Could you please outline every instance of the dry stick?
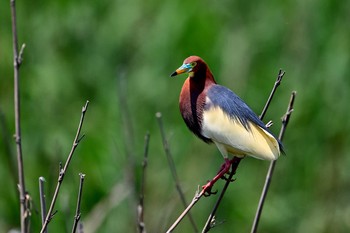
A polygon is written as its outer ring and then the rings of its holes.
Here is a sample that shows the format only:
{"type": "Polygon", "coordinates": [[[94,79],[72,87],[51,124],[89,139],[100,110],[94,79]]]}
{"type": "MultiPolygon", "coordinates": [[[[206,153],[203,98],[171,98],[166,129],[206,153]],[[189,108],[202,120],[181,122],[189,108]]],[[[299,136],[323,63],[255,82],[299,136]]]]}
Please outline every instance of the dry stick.
{"type": "Polygon", "coordinates": [[[202,233],[208,232],[209,230],[215,226],[216,226],[215,218],[215,214],[228,187],[231,182],[240,162],[242,159],[243,158],[233,157],[234,161],[232,164],[231,171],[224,186],[216,203],[215,204],[213,209],[209,216],[205,225],[202,231],[202,233]]]}
{"type": "MultiPolygon", "coordinates": [[[[202,189],[199,193],[199,186],[198,189],[195,194],[191,202],[181,214],[178,218],[166,232],[167,233],[168,233],[172,232],[187,214],[192,208],[199,200],[205,193],[205,189],[202,189]]],[[[236,157],[234,158],[238,161],[234,161],[232,164],[232,170],[229,176],[230,181],[231,180],[233,175],[234,175],[239,163],[241,159],[236,157]]],[[[228,185],[226,182],[225,186],[228,185]]],[[[222,195],[223,195],[223,193],[219,194],[222,195]]],[[[228,183],[230,183],[229,181],[228,183]]]]}
{"type": "MultiPolygon", "coordinates": [[[[43,226],[45,221],[46,215],[46,201],[44,189],[44,185],[45,181],[44,177],[39,177],[39,192],[40,200],[41,212],[41,216],[42,224],[43,226]]],[[[48,231],[46,230],[43,232],[45,233],[48,231]]]]}
{"type": "Polygon", "coordinates": [[[80,142],[84,136],[80,136],[81,129],[84,121],[85,114],[87,110],[89,102],[87,100],[85,105],[82,109],[80,121],[72,147],[65,164],[63,168],[62,168],[60,164],[60,168],[58,180],[54,194],[53,198],[50,205],[45,221],[40,232],[41,233],[43,233],[46,229],[48,224],[51,220],[54,214],[53,211],[58,195],[60,188],[69,165],[75,150],[80,142]]]}
{"type": "Polygon", "coordinates": [[[150,137],[150,133],[148,131],[145,136],[144,155],[144,157],[142,165],[142,169],[141,186],[140,196],[139,203],[137,210],[138,218],[138,227],[139,233],[146,233],[146,229],[144,221],[144,195],[145,189],[146,173],[146,169],[148,161],[148,153],[150,137]]]}
{"type": "MultiPolygon", "coordinates": [[[[230,174],[222,191],[221,192],[219,197],[212,211],[209,216],[207,221],[204,227],[203,228],[202,233],[207,232],[213,227],[215,226],[215,221],[213,220],[215,216],[215,214],[228,187],[231,181],[235,171],[233,168],[230,174]]],[[[280,69],[276,80],[270,94],[268,99],[264,107],[260,116],[259,117],[262,121],[264,117],[275,93],[277,89],[280,84],[285,73],[285,72],[281,70],[280,69]]]]}
{"type": "Polygon", "coordinates": [[[83,187],[83,183],[85,178],[85,174],[80,173],[79,175],[80,177],[80,182],[78,196],[77,202],[76,213],[74,218],[74,222],[72,230],[72,233],[75,233],[80,219],[81,217],[80,207],[81,205],[81,200],[83,187]]]}
{"type": "MultiPolygon", "coordinates": [[[[275,166],[277,161],[275,160],[276,161],[271,161],[270,164],[266,177],[265,182],[260,198],[258,206],[256,213],[251,231],[251,233],[255,233],[257,230],[264,203],[266,198],[267,193],[270,186],[271,181],[275,166]]],[[[290,118],[293,111],[293,107],[296,94],[294,90],[291,95],[290,101],[286,112],[282,119],[282,125],[279,136],[279,140],[282,141],[287,126],[290,118]]]]}
{"type": "Polygon", "coordinates": [[[258,117],[262,120],[264,117],[270,104],[273,97],[275,93],[275,92],[280,84],[285,73],[285,71],[282,71],[280,68],[278,75],[271,92],[269,97],[264,107],[260,116],[258,117]]]}
{"type": "Polygon", "coordinates": [[[166,232],[167,233],[171,233],[182,220],[188,213],[191,209],[199,200],[204,194],[204,190],[203,188],[201,192],[198,192],[198,190],[197,190],[191,202],[181,214],[178,218],[173,224],[166,232]]]}
{"type": "Polygon", "coordinates": [[[20,205],[21,233],[29,232],[29,212],[27,204],[25,184],[23,162],[22,150],[21,139],[20,112],[20,80],[19,70],[22,63],[22,56],[25,45],[23,44],[19,53],[18,50],[18,41],[17,28],[16,9],[15,0],[10,0],[11,10],[12,27],[13,43],[14,65],[14,91],[15,125],[15,137],[17,152],[18,174],[19,182],[18,186],[19,192],[20,205]]]}
{"type": "MultiPolygon", "coordinates": [[[[180,197],[181,200],[185,208],[187,207],[187,202],[186,202],[184,194],[181,188],[175,166],[169,147],[168,142],[166,138],[162,121],[162,114],[159,112],[155,114],[159,125],[160,130],[164,148],[168,162],[171,172],[173,178],[175,182],[176,188],[180,197]]],[[[199,232],[198,231],[197,227],[190,213],[188,213],[188,217],[195,232],[199,232]]]]}

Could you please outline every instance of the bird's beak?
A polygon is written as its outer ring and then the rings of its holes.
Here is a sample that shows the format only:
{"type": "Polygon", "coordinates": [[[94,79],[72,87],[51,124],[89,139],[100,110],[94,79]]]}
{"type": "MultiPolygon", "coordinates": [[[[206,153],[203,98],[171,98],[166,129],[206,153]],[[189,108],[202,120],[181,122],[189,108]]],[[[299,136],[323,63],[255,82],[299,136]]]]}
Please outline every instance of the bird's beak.
{"type": "Polygon", "coordinates": [[[190,72],[192,69],[191,65],[189,64],[183,64],[182,66],[178,68],[175,72],[174,72],[169,76],[173,77],[186,72],[190,72]]]}

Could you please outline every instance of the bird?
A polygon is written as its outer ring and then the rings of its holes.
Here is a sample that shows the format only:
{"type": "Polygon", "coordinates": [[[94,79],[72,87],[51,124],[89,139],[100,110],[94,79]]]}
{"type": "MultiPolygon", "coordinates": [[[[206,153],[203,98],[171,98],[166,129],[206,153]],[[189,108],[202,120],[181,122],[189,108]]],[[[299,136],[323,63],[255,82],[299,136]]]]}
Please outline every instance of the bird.
{"type": "Polygon", "coordinates": [[[209,67],[203,59],[198,56],[189,56],[178,69],[169,76],[173,77],[185,73],[189,74],[182,87],[179,98],[179,106],[182,117],[188,128],[198,137],[206,143],[214,143],[222,155],[225,161],[216,177],[205,188],[210,189],[213,184],[218,179],[228,172],[231,165],[235,160],[230,158],[236,158],[240,159],[248,156],[264,160],[276,160],[283,151],[282,143],[274,136],[260,119],[244,101],[231,90],[217,83],[209,67]]]}

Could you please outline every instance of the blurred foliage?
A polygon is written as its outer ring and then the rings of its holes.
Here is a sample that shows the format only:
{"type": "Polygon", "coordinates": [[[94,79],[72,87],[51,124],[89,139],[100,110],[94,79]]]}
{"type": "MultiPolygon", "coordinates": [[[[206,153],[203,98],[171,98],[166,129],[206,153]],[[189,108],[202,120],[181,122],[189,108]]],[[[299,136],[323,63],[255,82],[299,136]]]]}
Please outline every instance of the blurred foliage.
{"type": "MultiPolygon", "coordinates": [[[[183,210],[167,165],[155,116],[155,112],[162,111],[164,124],[186,197],[190,200],[197,186],[213,176],[223,161],[215,146],[206,145],[190,134],[179,115],[177,99],[185,77],[169,78],[170,73],[179,67],[187,56],[195,54],[204,58],[210,66],[218,82],[235,91],[259,114],[281,67],[287,72],[265,119],[275,121],[272,130],[277,134],[292,90],[297,90],[296,105],[284,141],[287,154],[279,159],[258,232],[350,232],[350,140],[350,111],[348,102],[350,98],[350,1],[315,0],[279,1],[199,1],[122,0],[110,1],[44,1],[31,1],[17,1],[19,41],[26,44],[21,72],[21,85],[22,135],[26,183],[34,204],[31,227],[33,232],[38,232],[40,227],[38,177],[46,177],[47,199],[51,199],[57,179],[59,162],[64,161],[70,149],[78,123],[81,109],[86,100],[91,100],[82,132],[87,135],[79,146],[66,176],[56,207],[58,212],[49,226],[51,232],[69,232],[72,226],[79,183],[79,171],[86,174],[82,205],[82,220],[85,225],[85,232],[91,232],[94,226],[97,232],[135,232],[135,203],[138,197],[145,134],[148,130],[151,135],[145,197],[145,221],[148,232],[164,232],[183,210]],[[104,203],[109,196],[111,201],[104,206],[102,214],[92,215],[99,204],[104,203]],[[110,194],[118,185],[117,192],[110,194]],[[99,226],[96,216],[101,217],[99,226]]],[[[0,100],[1,124],[0,159],[0,232],[19,227],[19,206],[16,187],[15,146],[12,136],[14,132],[12,45],[9,1],[0,1],[0,100]]],[[[269,162],[247,158],[241,163],[236,176],[237,180],[229,189],[217,214],[218,221],[225,220],[212,232],[249,232],[269,162]]],[[[191,212],[200,228],[204,224],[216,197],[210,197],[200,201],[191,212]]],[[[186,218],[176,232],[193,232],[186,218]]]]}

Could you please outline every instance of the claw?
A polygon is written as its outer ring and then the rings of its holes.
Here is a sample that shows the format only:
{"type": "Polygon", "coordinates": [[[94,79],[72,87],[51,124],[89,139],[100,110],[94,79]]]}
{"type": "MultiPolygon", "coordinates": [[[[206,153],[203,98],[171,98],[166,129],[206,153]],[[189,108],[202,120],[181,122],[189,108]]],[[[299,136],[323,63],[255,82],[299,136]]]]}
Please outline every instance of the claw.
{"type": "Polygon", "coordinates": [[[229,180],[228,177],[227,177],[224,175],[220,178],[226,181],[230,180],[228,181],[233,182],[237,179],[233,178],[229,180]]]}
{"type": "MultiPolygon", "coordinates": [[[[219,171],[215,177],[206,184],[207,185],[202,186],[202,191],[204,196],[209,196],[218,192],[217,190],[213,192],[211,190],[213,186],[216,182],[219,179],[223,179],[227,181],[229,179],[224,175],[231,173],[229,172],[231,165],[236,164],[234,165],[238,166],[238,164],[241,159],[242,158],[238,158],[234,157],[232,160],[226,159],[225,158],[225,162],[221,167],[219,171]]],[[[230,183],[231,182],[235,181],[235,179],[230,179],[230,183]]],[[[232,168],[233,170],[233,167],[232,168]]]]}
{"type": "Polygon", "coordinates": [[[218,190],[217,190],[213,192],[210,190],[206,191],[208,190],[205,190],[203,195],[206,197],[211,196],[209,195],[214,195],[218,193],[218,190]]]}
{"type": "Polygon", "coordinates": [[[215,194],[219,191],[218,190],[214,191],[212,191],[213,184],[212,181],[209,181],[206,185],[202,186],[202,190],[204,194],[202,194],[206,197],[210,196],[211,195],[215,194]]]}

